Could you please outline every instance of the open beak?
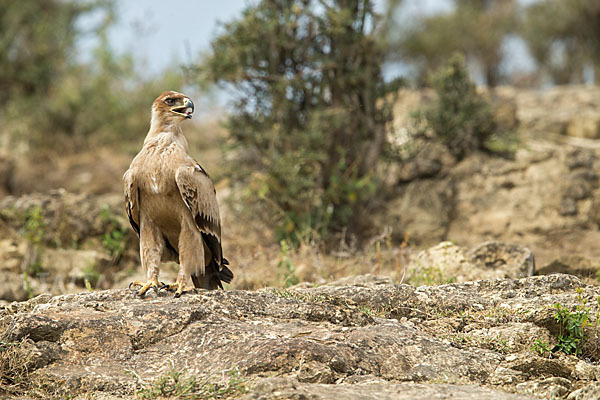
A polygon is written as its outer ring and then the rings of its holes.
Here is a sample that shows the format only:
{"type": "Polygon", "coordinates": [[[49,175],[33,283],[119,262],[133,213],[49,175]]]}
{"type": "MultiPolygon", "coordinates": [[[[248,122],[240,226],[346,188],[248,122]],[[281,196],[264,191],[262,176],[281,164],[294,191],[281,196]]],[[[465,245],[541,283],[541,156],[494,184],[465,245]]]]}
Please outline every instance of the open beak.
{"type": "Polygon", "coordinates": [[[192,119],[192,114],[194,111],[194,105],[191,99],[187,98],[184,98],[184,105],[182,106],[174,107],[169,110],[174,113],[182,116],[188,119],[192,119]]]}

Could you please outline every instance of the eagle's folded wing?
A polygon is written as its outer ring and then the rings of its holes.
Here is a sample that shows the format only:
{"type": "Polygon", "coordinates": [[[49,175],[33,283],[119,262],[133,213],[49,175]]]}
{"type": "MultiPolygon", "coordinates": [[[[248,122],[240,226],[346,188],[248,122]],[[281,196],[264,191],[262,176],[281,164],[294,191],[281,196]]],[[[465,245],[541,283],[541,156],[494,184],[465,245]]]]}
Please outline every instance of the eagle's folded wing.
{"type": "Polygon", "coordinates": [[[214,259],[219,267],[222,267],[223,262],[221,242],[221,233],[220,218],[215,189],[213,184],[206,173],[197,162],[195,165],[183,166],[177,169],[175,177],[181,196],[191,213],[197,226],[202,233],[203,238],[211,251],[214,259]]]}
{"type": "Polygon", "coordinates": [[[124,185],[125,205],[127,214],[131,225],[134,230],[139,237],[140,233],[140,220],[139,197],[139,190],[133,179],[133,175],[131,169],[128,169],[124,175],[123,179],[124,181],[124,185]]]}

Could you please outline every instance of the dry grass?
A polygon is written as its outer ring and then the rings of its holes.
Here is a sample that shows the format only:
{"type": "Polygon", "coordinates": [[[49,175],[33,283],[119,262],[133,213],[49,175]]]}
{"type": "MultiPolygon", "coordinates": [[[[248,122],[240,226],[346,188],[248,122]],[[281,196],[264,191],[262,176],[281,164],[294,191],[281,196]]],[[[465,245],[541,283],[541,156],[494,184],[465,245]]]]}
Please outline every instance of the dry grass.
{"type": "Polygon", "coordinates": [[[31,342],[25,339],[15,342],[8,342],[0,341],[0,394],[5,390],[5,393],[14,393],[20,391],[27,382],[27,376],[29,372],[29,364],[31,357],[31,342]]]}
{"type": "Polygon", "coordinates": [[[8,332],[11,321],[10,316],[3,316],[0,320],[0,395],[13,395],[23,393],[30,384],[28,377],[32,357],[33,345],[31,341],[25,338],[15,341],[9,340],[8,336],[8,332]]]}
{"type": "Polygon", "coordinates": [[[249,217],[234,215],[226,210],[223,216],[224,236],[224,253],[231,263],[236,276],[230,288],[237,289],[256,289],[264,287],[286,287],[296,283],[307,283],[320,284],[348,276],[367,274],[383,275],[391,277],[395,282],[402,282],[406,277],[406,268],[410,254],[413,250],[405,244],[395,245],[390,240],[391,232],[387,231],[372,239],[364,249],[344,245],[341,240],[337,250],[330,253],[323,253],[318,243],[303,242],[296,248],[292,248],[286,243],[277,243],[265,222],[253,220],[249,217]]]}
{"type": "Polygon", "coordinates": [[[42,374],[35,374],[35,357],[36,347],[33,341],[25,337],[18,340],[9,340],[8,332],[11,320],[10,316],[3,315],[0,321],[0,399],[16,397],[20,398],[61,399],[72,398],[77,392],[66,386],[64,381],[55,381],[42,374]]]}

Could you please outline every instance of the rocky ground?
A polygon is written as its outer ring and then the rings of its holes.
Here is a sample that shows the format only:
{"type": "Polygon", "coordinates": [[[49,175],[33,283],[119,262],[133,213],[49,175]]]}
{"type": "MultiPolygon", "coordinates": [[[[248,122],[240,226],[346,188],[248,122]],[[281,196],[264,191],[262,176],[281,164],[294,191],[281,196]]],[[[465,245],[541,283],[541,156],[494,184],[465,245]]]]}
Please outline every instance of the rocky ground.
{"type": "MultiPolygon", "coordinates": [[[[140,300],[125,288],[132,279],[141,279],[136,239],[123,215],[120,176],[132,156],[105,151],[60,158],[28,167],[24,161],[0,154],[0,285],[0,398],[184,398],[192,392],[199,398],[297,399],[360,398],[520,399],[535,398],[583,400],[600,398],[599,295],[600,243],[600,93],[596,88],[557,88],[543,92],[500,88],[493,95],[497,116],[507,128],[519,131],[520,144],[512,158],[480,153],[458,162],[442,149],[434,146],[422,151],[410,165],[386,165],[390,194],[372,216],[380,229],[365,249],[342,248],[328,256],[307,245],[288,253],[227,202],[228,182],[216,182],[224,221],[224,249],[237,277],[227,291],[191,293],[177,300],[164,293],[140,300]],[[290,278],[303,283],[282,290],[290,278]]],[[[404,127],[407,114],[430,95],[412,92],[401,95],[397,123],[404,127]]],[[[169,281],[176,277],[175,266],[164,265],[160,280],[169,281]]]]}
{"type": "Polygon", "coordinates": [[[600,340],[597,321],[599,288],[570,275],[558,274],[518,279],[497,279],[424,287],[393,283],[389,278],[368,275],[351,277],[317,287],[247,291],[201,291],[175,299],[166,292],[141,300],[126,288],[52,297],[45,294],[23,303],[14,303],[1,309],[4,351],[1,362],[4,395],[25,391],[28,395],[103,399],[176,397],[186,390],[205,394],[199,398],[237,397],[249,399],[328,398],[461,399],[517,399],[540,398],[596,399],[600,394],[600,365],[600,340]],[[556,305],[572,311],[579,310],[590,316],[578,356],[565,354],[557,348],[566,328],[556,321],[556,305]]]}

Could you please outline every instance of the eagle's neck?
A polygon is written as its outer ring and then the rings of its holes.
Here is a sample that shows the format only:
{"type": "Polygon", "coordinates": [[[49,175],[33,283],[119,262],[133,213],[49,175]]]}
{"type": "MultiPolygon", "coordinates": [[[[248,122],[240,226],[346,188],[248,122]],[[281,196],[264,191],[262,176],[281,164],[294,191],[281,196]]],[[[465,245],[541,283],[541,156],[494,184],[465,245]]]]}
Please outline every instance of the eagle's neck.
{"type": "Polygon", "coordinates": [[[166,122],[153,111],[151,120],[150,129],[144,141],[144,145],[155,139],[162,144],[169,145],[174,142],[183,146],[187,152],[188,144],[179,123],[170,123],[166,122]]]}

